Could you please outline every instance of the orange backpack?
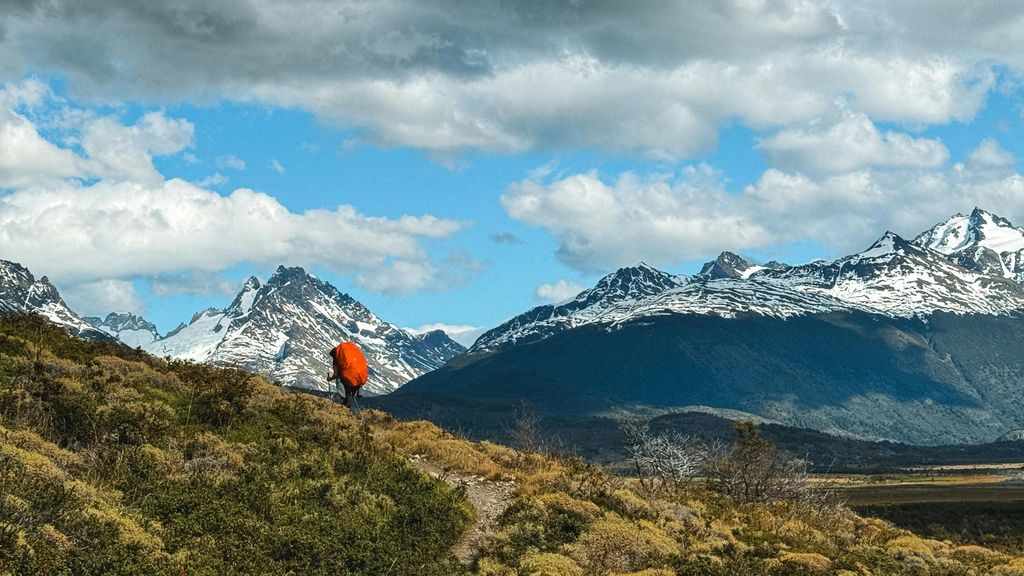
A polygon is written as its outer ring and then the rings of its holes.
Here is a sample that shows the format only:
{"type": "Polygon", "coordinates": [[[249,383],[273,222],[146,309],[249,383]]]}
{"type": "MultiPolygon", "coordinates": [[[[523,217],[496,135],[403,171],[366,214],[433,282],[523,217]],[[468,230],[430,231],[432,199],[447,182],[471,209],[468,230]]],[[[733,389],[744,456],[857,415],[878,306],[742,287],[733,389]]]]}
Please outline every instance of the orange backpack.
{"type": "Polygon", "coordinates": [[[358,347],[354,343],[348,342],[341,342],[334,350],[334,365],[336,373],[340,375],[341,379],[345,382],[354,387],[360,387],[368,381],[368,366],[364,356],[358,347]]]}

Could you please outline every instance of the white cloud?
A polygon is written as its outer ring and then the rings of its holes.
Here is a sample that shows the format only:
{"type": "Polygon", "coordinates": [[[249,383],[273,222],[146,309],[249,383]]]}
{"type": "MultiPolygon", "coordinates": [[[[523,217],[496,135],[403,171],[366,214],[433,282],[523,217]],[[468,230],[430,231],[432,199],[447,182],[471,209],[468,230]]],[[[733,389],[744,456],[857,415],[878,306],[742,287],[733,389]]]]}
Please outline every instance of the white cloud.
{"type": "Polygon", "coordinates": [[[560,279],[555,284],[542,284],[536,290],[536,296],[538,300],[548,303],[555,303],[564,301],[574,297],[585,289],[581,284],[560,279]]]}
{"type": "Polygon", "coordinates": [[[722,246],[740,249],[762,246],[772,237],[758,216],[735,211],[735,198],[718,187],[706,187],[703,181],[710,177],[707,166],[688,169],[687,179],[674,183],[658,178],[646,180],[629,173],[622,174],[615,182],[606,183],[595,173],[578,174],[547,183],[527,179],[512,185],[502,196],[502,202],[510,217],[550,230],[560,242],[557,256],[565,265],[586,272],[596,272],[644,260],[654,264],[666,264],[709,253],[722,246]]]}
{"type": "MultiPolygon", "coordinates": [[[[23,115],[11,112],[0,116],[0,170],[5,146],[12,146],[12,157],[26,178],[7,177],[8,192],[0,196],[0,257],[23,263],[75,291],[83,302],[91,295],[128,295],[132,278],[150,278],[155,292],[196,291],[199,277],[246,261],[265,268],[281,264],[323,267],[377,292],[402,293],[445,286],[459,280],[458,271],[472,268],[456,254],[436,262],[428,255],[425,243],[449,237],[464,227],[463,223],[427,215],[388,218],[365,215],[350,205],[294,213],[268,194],[244,188],[223,196],[202,186],[225,181],[216,174],[202,184],[164,178],[152,165],[152,155],[177,153],[191,144],[194,128],[188,120],[168,118],[161,113],[148,113],[128,127],[112,117],[88,118],[81,125],[81,154],[57,147],[41,137],[33,122],[23,115]],[[20,139],[4,140],[10,134],[18,134],[20,139]],[[62,158],[68,169],[57,169],[62,158]]],[[[27,99],[12,89],[0,90],[0,100],[27,99]]]]}
{"type": "Polygon", "coordinates": [[[277,159],[272,159],[270,163],[271,169],[281,175],[285,174],[285,169],[281,163],[277,159]]]}
{"type": "Polygon", "coordinates": [[[954,213],[980,206],[1018,222],[1024,222],[1024,177],[1002,164],[1008,157],[993,148],[993,142],[982,142],[967,163],[939,166],[864,168],[833,174],[809,175],[772,168],[764,172],[756,183],[735,194],[724,193],[714,174],[698,168],[672,181],[664,177],[643,178],[627,173],[610,182],[593,173],[577,174],[550,181],[525,180],[512,185],[501,198],[510,217],[549,230],[558,242],[557,258],[567,265],[582,272],[598,272],[643,261],[666,266],[713,255],[722,250],[752,250],[798,242],[815,241],[838,255],[862,249],[886,229],[911,237],[954,213]]]}
{"type": "Polygon", "coordinates": [[[80,159],[72,152],[58,147],[42,137],[34,124],[17,110],[26,107],[36,106],[49,97],[48,89],[37,81],[29,81],[0,88],[0,189],[43,185],[81,174],[82,170],[80,159]]]}
{"type": "Polygon", "coordinates": [[[815,174],[831,174],[849,172],[868,167],[883,168],[936,168],[948,160],[949,152],[940,140],[913,137],[904,133],[889,131],[881,133],[867,115],[859,113],[845,115],[834,123],[815,122],[807,126],[787,128],[760,142],[759,146],[767,155],[774,165],[785,170],[800,171],[815,174]]]}
{"type": "Polygon", "coordinates": [[[218,156],[215,160],[215,165],[221,169],[228,169],[242,171],[246,170],[247,168],[245,161],[232,154],[218,156]]]}
{"type": "Polygon", "coordinates": [[[421,241],[448,237],[463,227],[460,223],[428,216],[393,219],[366,216],[345,204],[333,210],[312,210],[302,213],[292,213],[269,194],[240,188],[225,197],[177,179],[151,186],[133,182],[100,182],[87,187],[69,186],[44,190],[17,191],[0,199],[0,241],[6,257],[46,269],[53,277],[68,281],[82,281],[130,275],[151,275],[187,269],[219,270],[244,261],[270,267],[281,263],[324,267],[347,276],[355,274],[362,285],[380,292],[409,292],[429,286],[439,273],[427,256],[421,241]],[[37,238],[61,238],[60,242],[38,242],[37,238]]]}
{"type": "Polygon", "coordinates": [[[422,334],[437,330],[442,330],[451,338],[460,344],[466,347],[470,347],[480,335],[489,328],[485,328],[469,325],[455,325],[440,323],[432,323],[413,328],[405,328],[405,330],[413,334],[422,334]]]}
{"type": "Polygon", "coordinates": [[[985,138],[979,145],[968,157],[968,164],[975,167],[984,168],[999,168],[1012,166],[1015,161],[1014,154],[1001,147],[997,141],[991,138],[985,138]]]}
{"type": "Polygon", "coordinates": [[[140,314],[144,313],[144,306],[131,281],[116,279],[109,279],[96,281],[66,284],[61,283],[58,287],[62,296],[72,309],[85,316],[104,316],[113,311],[121,313],[126,312],[140,314]]]}
{"type": "Polygon", "coordinates": [[[220,186],[226,184],[230,179],[219,172],[215,172],[215,173],[195,182],[195,185],[201,188],[204,188],[220,186]]]}
{"type": "Polygon", "coordinates": [[[82,134],[82,146],[88,157],[88,173],[107,180],[120,180],[156,183],[164,180],[152,163],[153,156],[168,155],[179,152],[192,144],[195,128],[188,120],[167,118],[160,112],[152,112],[145,115],[133,126],[125,126],[112,117],[101,117],[87,124],[82,134]]]}
{"type": "Polygon", "coordinates": [[[954,3],[784,0],[765,2],[707,0],[683,3],[656,0],[627,8],[614,3],[493,4],[484,9],[467,9],[435,0],[402,0],[370,4],[341,2],[326,11],[318,0],[299,0],[280,5],[242,0],[232,4],[152,5],[130,8],[122,2],[94,2],[80,11],[60,2],[41,8],[12,8],[5,16],[5,42],[0,45],[0,77],[17,77],[25,70],[41,69],[62,71],[76,96],[170,100],[212,96],[301,108],[365,134],[367,139],[390,146],[414,146],[444,160],[467,148],[501,151],[584,147],[678,159],[713,149],[720,125],[735,118],[757,128],[786,128],[844,109],[883,121],[933,125],[973,118],[1004,67],[1015,75],[1024,69],[1024,8],[1013,3],[992,3],[965,11],[954,3]],[[79,31],[87,22],[91,32],[86,39],[79,31]]]}

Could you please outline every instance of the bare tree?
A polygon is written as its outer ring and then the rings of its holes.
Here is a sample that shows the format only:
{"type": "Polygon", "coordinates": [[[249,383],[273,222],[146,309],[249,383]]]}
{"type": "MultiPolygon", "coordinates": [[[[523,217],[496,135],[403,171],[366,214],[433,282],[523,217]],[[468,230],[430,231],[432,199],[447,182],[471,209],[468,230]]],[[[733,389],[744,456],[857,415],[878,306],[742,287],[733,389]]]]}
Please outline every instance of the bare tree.
{"type": "Polygon", "coordinates": [[[648,490],[669,487],[677,488],[681,483],[699,475],[704,465],[708,447],[694,438],[674,432],[670,433],[652,434],[647,420],[637,419],[624,419],[618,424],[626,437],[626,449],[641,485],[648,490]]]}
{"type": "Polygon", "coordinates": [[[561,456],[565,454],[566,450],[561,438],[546,431],[543,416],[524,400],[519,405],[513,412],[511,421],[506,423],[505,430],[511,439],[513,446],[522,452],[533,452],[553,456],[561,456]]]}

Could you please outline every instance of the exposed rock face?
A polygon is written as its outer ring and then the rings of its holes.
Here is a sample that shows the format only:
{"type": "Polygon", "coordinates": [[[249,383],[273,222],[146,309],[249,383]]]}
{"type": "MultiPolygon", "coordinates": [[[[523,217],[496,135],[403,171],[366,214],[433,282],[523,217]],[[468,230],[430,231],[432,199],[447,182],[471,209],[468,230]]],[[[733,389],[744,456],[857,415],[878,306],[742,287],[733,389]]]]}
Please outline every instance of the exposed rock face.
{"type": "Polygon", "coordinates": [[[945,255],[962,266],[987,275],[1002,276],[1019,282],[1024,281],[1024,229],[1017,227],[1004,218],[976,208],[967,216],[957,214],[918,236],[915,243],[945,255]]]}
{"type": "Polygon", "coordinates": [[[137,315],[130,313],[110,313],[105,318],[93,317],[84,318],[91,326],[110,335],[131,347],[145,347],[160,338],[156,326],[137,315]]]}
{"type": "Polygon", "coordinates": [[[387,394],[416,377],[441,366],[450,358],[464,351],[463,347],[439,331],[416,336],[380,319],[359,302],[300,268],[279,268],[264,285],[252,276],[226,310],[210,309],[196,314],[189,324],[144,347],[153,354],[246,368],[264,374],[286,386],[323,390],[329,389],[326,378],[330,370],[328,351],[342,340],[354,341],[362,349],[370,366],[370,380],[365,389],[370,394],[387,394]]]}
{"type": "Polygon", "coordinates": [[[85,320],[67,306],[56,289],[45,276],[37,280],[27,268],[17,263],[0,260],[0,313],[37,313],[47,318],[52,322],[65,328],[70,332],[79,336],[95,339],[111,339],[106,333],[95,329],[85,320]]]}

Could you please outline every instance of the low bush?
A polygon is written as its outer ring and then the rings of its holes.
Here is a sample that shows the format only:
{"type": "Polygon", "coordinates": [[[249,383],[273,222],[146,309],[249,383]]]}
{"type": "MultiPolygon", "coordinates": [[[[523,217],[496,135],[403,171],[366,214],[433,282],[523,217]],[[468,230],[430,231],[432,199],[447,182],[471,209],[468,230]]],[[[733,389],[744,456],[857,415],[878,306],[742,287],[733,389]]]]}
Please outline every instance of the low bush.
{"type": "Polygon", "coordinates": [[[398,452],[374,440],[372,431],[329,402],[309,396],[289,394],[246,372],[151,358],[118,346],[74,339],[36,318],[0,318],[0,574],[36,575],[143,574],[151,575],[234,574],[408,574],[445,575],[465,573],[450,551],[472,515],[463,492],[417,472],[398,452]]]}

